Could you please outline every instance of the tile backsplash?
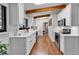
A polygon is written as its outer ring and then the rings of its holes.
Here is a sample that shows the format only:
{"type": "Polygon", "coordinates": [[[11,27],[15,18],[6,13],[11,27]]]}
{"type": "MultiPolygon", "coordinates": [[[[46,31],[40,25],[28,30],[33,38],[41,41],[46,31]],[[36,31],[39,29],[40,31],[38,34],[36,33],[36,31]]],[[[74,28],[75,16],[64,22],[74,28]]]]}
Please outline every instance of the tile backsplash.
{"type": "Polygon", "coordinates": [[[79,34],[79,27],[78,26],[74,26],[72,27],[71,28],[71,33],[74,34],[79,34]]]}

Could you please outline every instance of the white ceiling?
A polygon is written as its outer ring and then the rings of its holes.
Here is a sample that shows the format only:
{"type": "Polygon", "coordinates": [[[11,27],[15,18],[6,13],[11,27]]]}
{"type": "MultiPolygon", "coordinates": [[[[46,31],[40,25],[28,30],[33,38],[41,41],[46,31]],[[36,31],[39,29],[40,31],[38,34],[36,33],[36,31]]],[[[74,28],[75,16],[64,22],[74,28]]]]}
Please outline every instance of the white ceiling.
{"type": "MultiPolygon", "coordinates": [[[[27,10],[35,9],[48,7],[60,5],[65,4],[63,3],[46,3],[38,5],[36,5],[32,3],[24,3],[24,9],[27,10]]],[[[34,16],[38,16],[47,14],[56,13],[56,14],[60,12],[60,10],[56,10],[58,11],[51,11],[45,12],[35,13],[31,14],[34,16]]]]}
{"type": "Polygon", "coordinates": [[[38,5],[36,5],[33,3],[24,3],[24,9],[27,10],[35,9],[47,7],[55,6],[60,5],[65,3],[46,3],[38,5]]]}

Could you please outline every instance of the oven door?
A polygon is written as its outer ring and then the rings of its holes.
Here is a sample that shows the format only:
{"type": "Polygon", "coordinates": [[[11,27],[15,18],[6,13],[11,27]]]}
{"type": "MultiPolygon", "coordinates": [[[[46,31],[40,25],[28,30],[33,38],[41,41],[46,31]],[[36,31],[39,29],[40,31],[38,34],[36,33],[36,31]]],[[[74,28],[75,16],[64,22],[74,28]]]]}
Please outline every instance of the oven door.
{"type": "Polygon", "coordinates": [[[60,34],[56,32],[55,33],[55,40],[57,48],[60,50],[60,34]]]}

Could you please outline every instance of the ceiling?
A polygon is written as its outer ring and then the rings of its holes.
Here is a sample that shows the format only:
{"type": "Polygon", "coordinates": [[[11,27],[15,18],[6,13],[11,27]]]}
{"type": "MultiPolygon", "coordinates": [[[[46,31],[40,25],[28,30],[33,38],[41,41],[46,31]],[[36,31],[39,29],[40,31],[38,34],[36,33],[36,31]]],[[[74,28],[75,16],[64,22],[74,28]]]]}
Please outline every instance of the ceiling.
{"type": "Polygon", "coordinates": [[[30,10],[35,9],[48,7],[60,5],[65,4],[63,3],[46,3],[38,5],[36,5],[33,3],[24,3],[24,9],[26,10],[30,10]]]}
{"type": "MultiPolygon", "coordinates": [[[[30,10],[42,8],[49,7],[56,6],[64,4],[65,3],[46,3],[38,5],[36,5],[33,3],[24,3],[24,9],[26,10],[30,10]]],[[[45,12],[33,13],[32,16],[37,16],[49,14],[54,13],[56,14],[60,12],[62,10],[58,10],[56,11],[51,11],[45,12]]]]}

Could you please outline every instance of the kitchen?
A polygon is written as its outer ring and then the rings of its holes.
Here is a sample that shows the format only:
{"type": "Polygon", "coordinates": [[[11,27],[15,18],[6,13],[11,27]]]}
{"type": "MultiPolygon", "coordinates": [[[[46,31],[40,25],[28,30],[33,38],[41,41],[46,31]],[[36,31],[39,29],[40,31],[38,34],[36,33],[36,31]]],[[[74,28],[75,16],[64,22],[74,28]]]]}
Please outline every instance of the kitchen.
{"type": "MultiPolygon", "coordinates": [[[[68,55],[75,55],[79,54],[78,51],[79,51],[78,48],[79,50],[78,46],[79,42],[78,44],[79,36],[79,25],[78,21],[79,23],[78,17],[77,13],[78,15],[78,4],[70,4],[65,7],[67,8],[65,8],[57,15],[58,19],[57,21],[58,21],[57,25],[58,23],[58,27],[54,30],[54,36],[50,39],[55,38],[54,42],[55,41],[56,42],[56,46],[58,46],[58,48],[63,54],[68,55]],[[74,9],[74,13],[73,11],[74,9]],[[73,17],[72,18],[72,16],[73,16],[73,17]],[[74,19],[75,19],[75,20],[74,21],[74,19]]],[[[51,31],[50,30],[50,32],[51,32],[51,31]]]]}
{"type": "MultiPolygon", "coordinates": [[[[55,11],[51,10],[51,12],[47,12],[48,10],[46,12],[42,11],[38,13],[30,14],[34,12],[27,11],[32,9],[29,7],[34,8],[34,6],[32,4],[33,3],[24,3],[26,4],[20,3],[4,3],[0,5],[6,6],[6,10],[7,10],[5,13],[5,9],[3,14],[6,13],[7,13],[5,18],[6,20],[6,24],[3,25],[6,25],[6,28],[3,28],[7,30],[3,32],[3,30],[0,34],[0,39],[1,37],[0,42],[1,40],[2,44],[4,44],[8,45],[7,52],[8,55],[29,55],[32,49],[36,43],[37,42],[37,38],[40,38],[38,37],[45,35],[43,34],[47,33],[49,38],[48,40],[50,40],[55,43],[55,44],[59,51],[64,55],[78,55],[79,53],[79,46],[78,48],[79,42],[78,44],[79,38],[79,22],[78,18],[79,20],[78,14],[79,16],[79,4],[71,3],[73,4],[68,4],[68,3],[64,5],[65,4],[56,4],[50,3],[52,4],[48,3],[50,4],[41,5],[39,6],[43,8],[45,5],[49,5],[49,7],[53,5],[57,5],[57,7],[60,6],[62,6],[62,8],[57,8],[59,9],[55,11]],[[43,19],[40,15],[43,15],[44,17],[43,19]],[[39,16],[39,18],[34,18],[37,16],[39,16]],[[44,15],[46,14],[49,16],[44,15]],[[29,5],[32,5],[32,7],[31,6],[29,5]]],[[[48,6],[47,7],[48,9],[48,6]]]]}

